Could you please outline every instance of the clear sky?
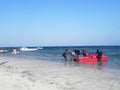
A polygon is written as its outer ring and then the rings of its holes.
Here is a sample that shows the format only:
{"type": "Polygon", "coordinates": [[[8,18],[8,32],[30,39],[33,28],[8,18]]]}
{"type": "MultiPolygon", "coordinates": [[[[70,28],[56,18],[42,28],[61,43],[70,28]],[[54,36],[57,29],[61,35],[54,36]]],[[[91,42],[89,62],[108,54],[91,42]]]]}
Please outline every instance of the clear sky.
{"type": "Polygon", "coordinates": [[[120,45],[120,0],[0,0],[0,46],[40,46],[38,45],[45,46],[74,46],[91,45],[120,45]]]}

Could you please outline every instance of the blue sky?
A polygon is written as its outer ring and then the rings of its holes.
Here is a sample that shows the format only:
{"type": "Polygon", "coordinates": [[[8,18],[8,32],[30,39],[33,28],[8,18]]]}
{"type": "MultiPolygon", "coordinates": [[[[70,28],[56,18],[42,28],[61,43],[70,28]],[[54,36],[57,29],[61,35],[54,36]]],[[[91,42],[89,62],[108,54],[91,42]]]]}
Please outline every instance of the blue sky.
{"type": "Polygon", "coordinates": [[[0,46],[36,46],[40,45],[45,46],[74,46],[80,45],[78,46],[89,45],[120,45],[120,0],[0,0],[0,46]]]}

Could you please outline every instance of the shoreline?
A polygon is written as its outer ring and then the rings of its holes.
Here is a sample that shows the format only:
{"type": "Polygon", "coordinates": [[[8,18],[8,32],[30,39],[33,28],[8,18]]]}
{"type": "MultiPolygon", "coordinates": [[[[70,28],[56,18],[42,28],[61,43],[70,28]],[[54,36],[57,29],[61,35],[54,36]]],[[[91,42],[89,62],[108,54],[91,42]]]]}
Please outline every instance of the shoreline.
{"type": "Polygon", "coordinates": [[[3,56],[5,55],[0,55],[0,57],[6,58],[10,58],[24,60],[24,59],[27,60],[35,62],[45,62],[43,63],[47,62],[45,63],[50,63],[54,65],[56,64],[62,66],[60,67],[68,66],[72,67],[70,66],[76,66],[80,67],[78,66],[82,67],[81,66],[85,68],[88,68],[104,70],[109,73],[116,74],[120,74],[120,72],[119,68],[112,67],[112,69],[110,66],[110,68],[106,66],[107,62],[97,63],[99,62],[91,63],[81,63],[72,61],[72,63],[64,63],[64,59],[58,60],[57,62],[56,58],[54,61],[54,58],[49,58],[49,59],[46,57],[41,57],[40,55],[40,58],[28,57],[17,56],[13,54],[13,56],[11,53],[9,57],[9,55],[3,56]]]}
{"type": "Polygon", "coordinates": [[[73,67],[66,66],[62,67],[59,65],[53,65],[53,64],[42,61],[42,60],[37,62],[37,61],[26,59],[2,57],[0,59],[0,81],[3,81],[1,82],[0,83],[0,90],[119,90],[120,88],[120,75],[110,74],[112,73],[105,72],[101,70],[94,69],[81,67],[82,66],[77,67],[73,66],[73,67]]]}

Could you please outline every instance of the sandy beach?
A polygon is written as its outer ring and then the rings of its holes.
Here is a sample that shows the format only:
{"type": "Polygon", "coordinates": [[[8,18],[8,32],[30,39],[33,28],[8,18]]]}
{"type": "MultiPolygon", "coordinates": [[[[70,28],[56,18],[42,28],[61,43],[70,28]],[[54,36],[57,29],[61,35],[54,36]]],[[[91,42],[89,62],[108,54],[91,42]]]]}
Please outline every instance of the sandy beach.
{"type": "Polygon", "coordinates": [[[27,59],[14,58],[0,57],[0,90],[120,90],[120,76],[119,74],[117,75],[106,72],[101,70],[95,69],[86,68],[74,66],[63,66],[55,64],[49,63],[42,61],[27,60],[27,59]]]}

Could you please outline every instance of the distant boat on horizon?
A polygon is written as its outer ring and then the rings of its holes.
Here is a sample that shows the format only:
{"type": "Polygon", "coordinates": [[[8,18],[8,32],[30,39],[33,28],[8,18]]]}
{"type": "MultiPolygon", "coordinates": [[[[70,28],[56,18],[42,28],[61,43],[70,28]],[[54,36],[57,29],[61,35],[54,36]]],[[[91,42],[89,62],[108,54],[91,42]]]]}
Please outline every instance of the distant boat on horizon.
{"type": "Polygon", "coordinates": [[[35,47],[37,48],[33,47],[30,48],[26,47],[22,47],[21,46],[20,51],[35,51],[43,49],[43,47],[35,47]]]}
{"type": "Polygon", "coordinates": [[[0,53],[6,53],[11,51],[8,49],[9,50],[5,49],[7,50],[3,49],[0,49],[0,53]]]}

